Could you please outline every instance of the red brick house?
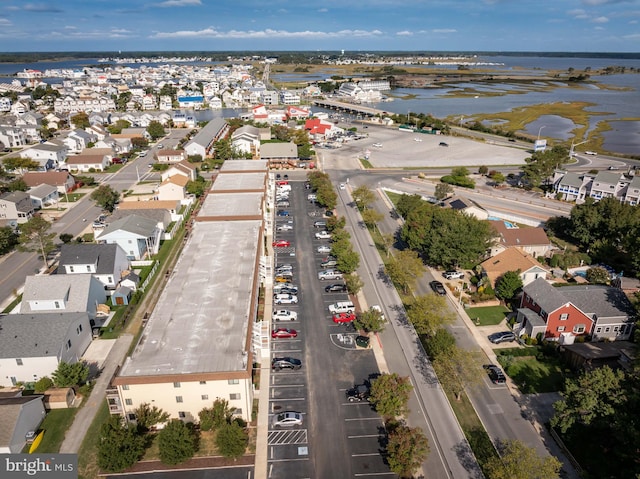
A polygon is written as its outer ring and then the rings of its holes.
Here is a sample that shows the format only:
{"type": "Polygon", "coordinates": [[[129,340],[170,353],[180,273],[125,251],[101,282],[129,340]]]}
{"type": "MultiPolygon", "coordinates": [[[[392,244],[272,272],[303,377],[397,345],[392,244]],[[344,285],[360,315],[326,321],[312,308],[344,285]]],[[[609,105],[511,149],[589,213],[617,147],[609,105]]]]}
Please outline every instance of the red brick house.
{"type": "Polygon", "coordinates": [[[523,287],[523,292],[514,330],[520,336],[525,334],[534,338],[541,333],[545,339],[559,341],[564,344],[571,344],[577,336],[591,336],[594,341],[603,340],[628,340],[631,336],[635,318],[635,311],[625,294],[619,289],[607,286],[591,285],[570,286],[557,288],[552,286],[542,277],[523,287]]]}

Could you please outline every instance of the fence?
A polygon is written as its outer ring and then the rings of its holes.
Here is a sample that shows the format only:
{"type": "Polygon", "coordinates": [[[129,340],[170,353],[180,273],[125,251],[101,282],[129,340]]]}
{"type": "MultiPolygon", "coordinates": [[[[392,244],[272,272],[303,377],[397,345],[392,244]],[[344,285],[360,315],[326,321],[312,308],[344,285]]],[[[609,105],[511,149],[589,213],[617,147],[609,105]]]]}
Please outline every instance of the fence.
{"type": "Polygon", "coordinates": [[[146,289],[150,282],[153,278],[160,264],[157,260],[155,263],[149,274],[142,284],[139,288],[140,291],[145,292],[146,289]]]}

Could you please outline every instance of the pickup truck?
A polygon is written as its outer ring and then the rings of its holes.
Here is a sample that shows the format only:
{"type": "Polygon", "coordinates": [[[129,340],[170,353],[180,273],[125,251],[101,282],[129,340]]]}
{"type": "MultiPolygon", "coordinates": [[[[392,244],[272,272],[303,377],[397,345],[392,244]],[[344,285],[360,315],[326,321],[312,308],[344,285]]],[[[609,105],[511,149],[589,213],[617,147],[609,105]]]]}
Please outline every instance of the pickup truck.
{"type": "Polygon", "coordinates": [[[350,301],[342,301],[328,306],[329,312],[333,314],[337,313],[348,312],[354,312],[355,310],[354,304],[350,301]]]}
{"type": "Polygon", "coordinates": [[[324,270],[326,271],[322,271],[318,272],[318,279],[321,280],[335,280],[342,279],[344,275],[340,272],[335,270],[324,270]]]}

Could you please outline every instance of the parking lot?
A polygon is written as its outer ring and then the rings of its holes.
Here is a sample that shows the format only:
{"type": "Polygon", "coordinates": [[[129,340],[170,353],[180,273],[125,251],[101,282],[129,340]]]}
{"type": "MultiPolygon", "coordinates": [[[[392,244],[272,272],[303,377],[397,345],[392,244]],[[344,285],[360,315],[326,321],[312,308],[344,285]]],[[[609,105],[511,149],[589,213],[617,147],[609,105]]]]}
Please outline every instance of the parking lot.
{"type": "Polygon", "coordinates": [[[314,221],[326,221],[321,209],[306,199],[312,191],[305,189],[303,181],[290,181],[291,191],[287,199],[289,206],[276,208],[275,241],[283,241],[283,246],[274,247],[276,267],[288,264],[279,271],[292,271],[291,283],[297,288],[297,303],[274,305],[274,310],[288,310],[297,314],[295,320],[272,321],[272,330],[282,328],[295,329],[296,337],[272,339],[272,358],[291,357],[303,361],[300,369],[272,370],[269,396],[271,420],[283,411],[299,412],[302,423],[286,427],[276,427],[271,423],[268,436],[269,478],[344,478],[373,476],[382,477],[394,477],[380,454],[381,444],[385,436],[382,420],[367,401],[349,402],[345,393],[350,388],[373,378],[379,373],[372,351],[357,347],[355,343],[356,332],[351,323],[339,324],[334,322],[328,308],[330,304],[350,299],[345,291],[325,292],[327,285],[343,283],[340,279],[323,281],[317,278],[319,272],[336,266],[320,267],[329,254],[317,251],[320,246],[330,246],[330,239],[317,239],[315,233],[325,229],[321,226],[314,228],[314,221]],[[277,227],[285,224],[293,225],[292,229],[277,227]],[[277,211],[288,211],[285,215],[277,211]]]}

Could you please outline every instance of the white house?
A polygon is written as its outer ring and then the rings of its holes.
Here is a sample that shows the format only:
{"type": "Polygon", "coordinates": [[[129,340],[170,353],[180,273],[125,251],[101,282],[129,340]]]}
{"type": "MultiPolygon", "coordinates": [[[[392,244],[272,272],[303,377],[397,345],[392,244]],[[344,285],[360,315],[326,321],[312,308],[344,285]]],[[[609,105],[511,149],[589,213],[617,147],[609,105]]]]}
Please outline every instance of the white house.
{"type": "Polygon", "coordinates": [[[29,189],[28,193],[31,199],[33,206],[38,209],[44,208],[48,206],[52,206],[57,204],[59,196],[57,186],[42,184],[29,189]]]}
{"type": "Polygon", "coordinates": [[[186,186],[189,180],[184,175],[174,175],[162,182],[158,188],[158,200],[162,201],[169,200],[177,200],[182,202],[187,196],[186,186]]]}
{"type": "Polygon", "coordinates": [[[32,203],[30,197],[27,193],[19,191],[14,191],[0,195],[0,222],[14,226],[25,223],[32,218],[35,212],[35,208],[32,203]]]}
{"type": "Polygon", "coordinates": [[[232,146],[237,150],[244,153],[249,153],[258,158],[260,151],[260,132],[258,128],[251,125],[245,125],[234,131],[231,136],[232,146]]]}
{"type": "Polygon", "coordinates": [[[197,177],[197,169],[194,165],[189,162],[185,160],[173,165],[167,170],[161,173],[161,178],[163,182],[168,178],[175,175],[180,175],[184,176],[191,181],[195,181],[197,177]]]}
{"type": "Polygon", "coordinates": [[[0,385],[6,387],[14,386],[19,382],[34,382],[45,376],[51,376],[61,362],[76,363],[86,350],[92,339],[90,320],[86,312],[49,312],[27,314],[12,314],[0,316],[0,385]]]}
{"type": "Polygon", "coordinates": [[[39,163],[43,171],[55,168],[66,160],[68,152],[67,148],[64,146],[49,144],[40,144],[21,151],[19,156],[22,158],[28,158],[39,163]]]}
{"type": "Polygon", "coordinates": [[[223,118],[215,118],[205,125],[184,147],[184,149],[188,156],[199,155],[203,158],[205,158],[211,154],[213,150],[213,144],[217,141],[225,137],[229,130],[229,126],[223,118]]]}
{"type": "Polygon", "coordinates": [[[113,150],[109,148],[92,148],[90,149],[86,149],[79,155],[69,157],[63,166],[67,169],[71,171],[90,172],[91,170],[98,171],[103,171],[110,166],[113,155],[113,150]]]}
{"type": "Polygon", "coordinates": [[[156,154],[157,161],[164,164],[171,163],[178,163],[182,161],[187,159],[185,150],[165,149],[159,150],[156,154]]]}
{"type": "Polygon", "coordinates": [[[110,223],[96,238],[97,243],[118,244],[123,248],[129,260],[139,260],[157,253],[160,245],[160,241],[163,232],[153,220],[136,215],[131,215],[110,223]]]}
{"type": "Polygon", "coordinates": [[[130,264],[122,247],[116,244],[77,244],[69,243],[62,245],[57,274],[65,274],[69,275],[80,274],[91,274],[104,285],[106,290],[114,290],[124,274],[130,270],[130,264]]]}

